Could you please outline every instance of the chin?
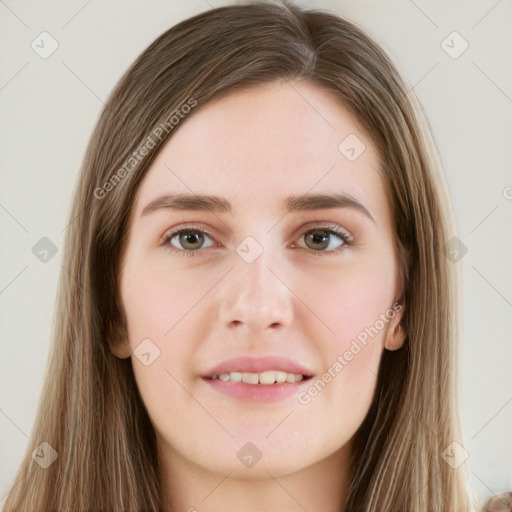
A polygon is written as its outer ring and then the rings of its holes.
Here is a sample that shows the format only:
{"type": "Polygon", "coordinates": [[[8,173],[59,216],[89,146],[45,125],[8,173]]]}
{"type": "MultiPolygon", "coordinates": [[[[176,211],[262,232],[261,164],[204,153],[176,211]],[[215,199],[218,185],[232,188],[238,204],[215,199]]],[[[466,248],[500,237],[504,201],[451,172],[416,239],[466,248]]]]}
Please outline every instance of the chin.
{"type": "Polygon", "coordinates": [[[262,480],[274,477],[282,477],[296,472],[304,468],[304,460],[299,461],[284,460],[278,461],[273,459],[269,460],[263,457],[251,467],[246,466],[237,459],[223,460],[221,464],[213,463],[213,467],[208,467],[209,471],[214,471],[225,475],[230,474],[230,478],[245,480],[262,480]]]}
{"type": "Polygon", "coordinates": [[[219,453],[209,453],[207,460],[195,461],[209,471],[215,472],[226,475],[230,473],[230,478],[251,479],[266,479],[291,474],[300,470],[315,462],[315,457],[307,457],[306,443],[297,443],[296,447],[282,441],[282,439],[276,438],[274,443],[264,438],[268,431],[263,435],[257,438],[261,441],[249,441],[252,436],[245,436],[242,441],[237,437],[221,449],[219,453]]]}

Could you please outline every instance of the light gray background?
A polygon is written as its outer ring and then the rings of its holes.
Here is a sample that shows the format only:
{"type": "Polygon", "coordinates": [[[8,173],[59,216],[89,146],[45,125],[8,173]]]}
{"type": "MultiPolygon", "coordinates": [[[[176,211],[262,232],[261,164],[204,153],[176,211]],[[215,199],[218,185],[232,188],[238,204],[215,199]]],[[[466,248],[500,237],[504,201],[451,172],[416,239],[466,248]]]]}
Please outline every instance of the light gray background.
{"type": "MultiPolygon", "coordinates": [[[[90,0],[54,1],[0,0],[0,112],[1,118],[0,259],[0,441],[1,447],[0,496],[2,500],[26,448],[39,397],[47,358],[57,282],[61,266],[61,249],[71,195],[89,136],[105,100],[124,71],[145,47],[170,26],[192,15],[230,2],[195,0],[186,2],[155,0],[145,2],[90,0]],[[48,31],[60,46],[49,58],[43,60],[30,46],[42,31],[48,31]],[[40,238],[47,237],[57,246],[58,253],[44,264],[31,251],[40,238]]],[[[369,32],[387,51],[413,87],[424,108],[441,155],[456,214],[459,237],[468,250],[460,261],[463,280],[463,398],[464,426],[471,467],[471,485],[479,499],[512,489],[512,279],[511,265],[512,176],[511,168],[512,84],[511,50],[512,4],[510,0],[455,1],[425,0],[361,1],[295,1],[300,6],[327,8],[347,17],[369,32]],[[455,30],[470,46],[455,60],[440,45],[455,30]]],[[[447,41],[452,53],[462,49],[463,40],[451,37],[447,41]]]]}

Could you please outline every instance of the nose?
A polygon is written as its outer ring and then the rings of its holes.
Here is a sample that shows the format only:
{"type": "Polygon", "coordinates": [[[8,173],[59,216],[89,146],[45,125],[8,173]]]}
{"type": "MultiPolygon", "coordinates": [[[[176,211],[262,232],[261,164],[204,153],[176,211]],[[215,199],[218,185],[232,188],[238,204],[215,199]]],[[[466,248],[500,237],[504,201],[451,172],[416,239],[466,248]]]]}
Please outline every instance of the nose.
{"type": "Polygon", "coordinates": [[[219,314],[222,325],[229,329],[244,329],[254,334],[269,330],[281,329],[291,325],[293,310],[292,298],[293,294],[286,284],[286,280],[282,276],[281,265],[278,265],[275,258],[271,258],[270,251],[264,251],[253,263],[248,263],[241,258],[235,262],[235,269],[230,272],[221,292],[219,314]]]}

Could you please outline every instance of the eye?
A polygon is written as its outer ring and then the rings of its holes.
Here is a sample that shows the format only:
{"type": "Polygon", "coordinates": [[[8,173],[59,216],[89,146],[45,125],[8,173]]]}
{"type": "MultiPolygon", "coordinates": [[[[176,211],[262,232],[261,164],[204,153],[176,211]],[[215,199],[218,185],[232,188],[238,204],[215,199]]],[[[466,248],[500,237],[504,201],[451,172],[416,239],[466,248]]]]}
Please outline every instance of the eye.
{"type": "Polygon", "coordinates": [[[207,238],[212,238],[206,232],[200,229],[191,227],[173,231],[165,235],[163,239],[163,244],[166,245],[166,249],[173,253],[184,254],[187,256],[194,256],[198,254],[200,249],[213,246],[213,241],[208,245],[204,245],[207,238]],[[174,245],[178,243],[178,247],[174,245]]]}
{"type": "Polygon", "coordinates": [[[340,227],[335,224],[327,224],[327,225],[314,228],[307,231],[302,235],[301,239],[304,238],[305,247],[312,250],[315,255],[335,254],[345,249],[352,244],[352,236],[340,227]]]}

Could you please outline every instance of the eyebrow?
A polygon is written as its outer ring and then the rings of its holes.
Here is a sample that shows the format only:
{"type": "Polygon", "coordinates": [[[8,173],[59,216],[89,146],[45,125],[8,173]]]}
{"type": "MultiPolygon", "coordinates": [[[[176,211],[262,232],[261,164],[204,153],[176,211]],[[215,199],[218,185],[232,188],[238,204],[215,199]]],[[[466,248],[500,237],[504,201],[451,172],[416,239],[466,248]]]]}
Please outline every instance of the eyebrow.
{"type": "MultiPolygon", "coordinates": [[[[179,193],[175,194],[167,194],[159,197],[149,203],[142,211],[141,217],[158,210],[186,210],[209,211],[216,213],[226,213],[233,214],[233,208],[230,202],[223,198],[215,195],[179,193]]],[[[308,211],[332,208],[349,208],[360,212],[375,223],[375,220],[366,207],[354,197],[345,193],[330,194],[324,193],[310,193],[302,195],[287,197],[284,203],[284,211],[288,213],[300,211],[308,211]]]]}

